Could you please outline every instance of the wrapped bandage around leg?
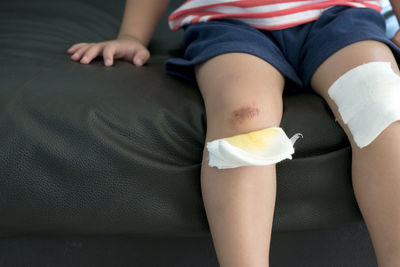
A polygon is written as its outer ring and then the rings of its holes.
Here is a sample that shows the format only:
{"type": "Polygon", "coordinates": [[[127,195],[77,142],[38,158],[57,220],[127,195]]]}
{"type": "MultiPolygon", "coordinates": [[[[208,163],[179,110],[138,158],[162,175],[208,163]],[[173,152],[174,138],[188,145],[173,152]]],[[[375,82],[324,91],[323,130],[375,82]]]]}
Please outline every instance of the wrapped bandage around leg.
{"type": "Polygon", "coordinates": [[[230,137],[215,140],[207,143],[207,147],[209,154],[209,166],[221,169],[234,168],[242,166],[257,165],[268,165],[276,163],[285,159],[292,159],[292,155],[294,151],[293,145],[300,136],[303,137],[299,132],[289,139],[281,127],[271,127],[264,129],[250,132],[245,134],[241,134],[230,137]]]}
{"type": "Polygon", "coordinates": [[[385,129],[393,122],[400,119],[400,76],[395,73],[390,66],[390,62],[370,62],[351,69],[336,80],[331,86],[328,91],[329,95],[336,104],[344,123],[346,123],[358,147],[363,148],[369,144],[385,129]]]}

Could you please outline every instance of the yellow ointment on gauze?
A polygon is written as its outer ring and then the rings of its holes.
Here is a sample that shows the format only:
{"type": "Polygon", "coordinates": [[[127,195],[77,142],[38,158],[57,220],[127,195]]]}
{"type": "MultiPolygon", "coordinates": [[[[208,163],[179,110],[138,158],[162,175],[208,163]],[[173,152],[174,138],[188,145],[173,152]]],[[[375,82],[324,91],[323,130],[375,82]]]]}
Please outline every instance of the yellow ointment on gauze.
{"type": "Polygon", "coordinates": [[[383,131],[392,123],[400,119],[400,76],[394,72],[390,65],[390,62],[377,62],[371,62],[361,65],[350,70],[337,79],[328,90],[329,95],[338,107],[338,111],[342,117],[343,121],[348,127],[352,135],[354,141],[360,149],[370,144],[383,131]]]}
{"type": "Polygon", "coordinates": [[[207,147],[209,154],[209,166],[218,168],[219,169],[234,168],[242,166],[259,165],[257,166],[274,164],[285,159],[292,159],[292,154],[294,153],[294,149],[293,145],[302,134],[298,133],[293,136],[289,139],[281,127],[271,127],[260,130],[250,132],[245,134],[241,134],[230,137],[215,140],[207,143],[207,147]]]}

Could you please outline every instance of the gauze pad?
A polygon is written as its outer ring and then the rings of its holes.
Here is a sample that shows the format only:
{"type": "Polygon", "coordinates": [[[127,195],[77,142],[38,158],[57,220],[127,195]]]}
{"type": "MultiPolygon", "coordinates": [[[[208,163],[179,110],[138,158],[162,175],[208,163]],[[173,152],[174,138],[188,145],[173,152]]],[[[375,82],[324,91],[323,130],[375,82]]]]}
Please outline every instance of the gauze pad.
{"type": "Polygon", "coordinates": [[[245,134],[241,134],[230,137],[215,140],[207,143],[207,147],[209,154],[209,166],[218,168],[219,169],[234,168],[242,166],[257,165],[268,165],[276,163],[285,159],[292,159],[292,155],[294,151],[293,145],[302,134],[298,133],[289,139],[281,127],[271,127],[264,129],[250,132],[245,134]]]}
{"type": "Polygon", "coordinates": [[[390,62],[371,62],[359,66],[348,71],[332,84],[328,91],[329,95],[336,104],[344,123],[346,123],[358,147],[362,148],[368,145],[386,128],[393,122],[400,119],[400,76],[395,73],[390,66],[390,62]]]}

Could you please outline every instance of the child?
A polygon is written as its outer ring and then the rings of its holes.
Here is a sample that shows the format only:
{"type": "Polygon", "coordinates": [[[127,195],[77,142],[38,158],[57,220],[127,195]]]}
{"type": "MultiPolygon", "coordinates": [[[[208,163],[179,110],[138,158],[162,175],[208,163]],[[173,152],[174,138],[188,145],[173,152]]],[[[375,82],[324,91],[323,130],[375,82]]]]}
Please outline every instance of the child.
{"type": "MultiPolygon", "coordinates": [[[[295,92],[313,90],[325,99],[349,139],[352,149],[352,176],[355,195],[369,231],[376,254],[379,266],[400,266],[400,165],[397,160],[400,156],[400,125],[398,121],[391,124],[362,150],[354,136],[356,130],[343,121],[344,109],[338,109],[339,101],[333,100],[327,90],[343,81],[340,77],[349,77],[352,70],[366,62],[388,62],[396,75],[400,74],[396,60],[400,62],[400,49],[385,36],[385,23],[378,0],[363,1],[329,0],[296,1],[288,0],[188,0],[169,16],[169,25],[172,30],[184,29],[185,55],[183,59],[169,59],[166,63],[167,73],[197,83],[205,103],[207,118],[207,143],[229,137],[239,137],[239,141],[248,140],[248,134],[280,126],[282,115],[282,95],[284,87],[295,92]]],[[[210,155],[205,145],[201,173],[201,188],[208,220],[219,264],[223,267],[244,266],[269,266],[269,252],[276,193],[276,173],[275,164],[250,164],[223,169],[212,167],[208,164],[210,155]]],[[[127,60],[138,66],[145,64],[150,56],[147,46],[154,30],[170,0],[127,0],[119,34],[116,40],[94,43],[77,43],[68,50],[72,59],[87,64],[96,56],[102,55],[106,66],[111,66],[114,58],[127,60]]],[[[393,9],[398,18],[400,7],[398,1],[392,0],[393,9]]]]}

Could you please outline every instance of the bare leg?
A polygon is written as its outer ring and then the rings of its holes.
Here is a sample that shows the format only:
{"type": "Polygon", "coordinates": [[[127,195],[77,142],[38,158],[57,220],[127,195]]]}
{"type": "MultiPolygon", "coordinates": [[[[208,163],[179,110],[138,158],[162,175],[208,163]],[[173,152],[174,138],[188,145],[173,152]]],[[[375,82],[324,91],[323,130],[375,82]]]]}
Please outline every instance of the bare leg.
{"type": "MultiPolygon", "coordinates": [[[[275,164],[264,166],[247,166],[230,169],[220,169],[208,167],[208,151],[204,147],[201,174],[201,185],[203,199],[217,257],[221,267],[264,267],[269,266],[269,249],[276,195],[276,173],[275,164]]],[[[221,138],[274,126],[279,126],[283,113],[282,96],[284,81],[283,76],[273,67],[262,59],[248,54],[238,53],[230,53],[215,57],[202,64],[196,66],[196,77],[205,103],[207,116],[207,131],[206,142],[221,138]]]]}
{"type": "Polygon", "coordinates": [[[336,104],[331,100],[327,92],[331,84],[341,75],[350,69],[364,63],[372,61],[390,61],[394,71],[399,75],[399,69],[391,51],[385,44],[375,41],[365,41],[355,43],[339,51],[327,59],[316,71],[311,81],[313,89],[326,100],[332,111],[349,138],[352,148],[352,180],[356,198],[373,243],[379,267],[389,267],[400,266],[400,139],[400,122],[396,121],[387,128],[369,145],[361,149],[355,144],[348,128],[343,122],[338,112],[336,104]]]}

